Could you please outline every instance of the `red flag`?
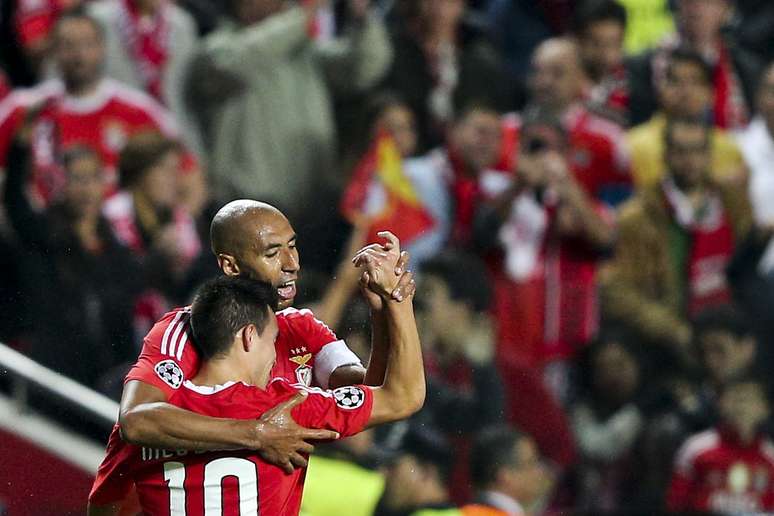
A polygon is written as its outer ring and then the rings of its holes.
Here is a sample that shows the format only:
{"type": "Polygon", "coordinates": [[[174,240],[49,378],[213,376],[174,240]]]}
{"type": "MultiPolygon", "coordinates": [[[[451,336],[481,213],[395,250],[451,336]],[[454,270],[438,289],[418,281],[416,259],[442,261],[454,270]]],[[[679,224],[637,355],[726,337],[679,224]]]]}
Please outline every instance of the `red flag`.
{"type": "Polygon", "coordinates": [[[402,158],[391,136],[385,133],[378,135],[370,149],[357,165],[352,178],[343,195],[340,207],[343,214],[352,224],[368,224],[367,241],[375,241],[377,231],[389,230],[394,233],[405,246],[435,226],[435,220],[422,204],[410,180],[406,175],[402,165],[402,158]]]}

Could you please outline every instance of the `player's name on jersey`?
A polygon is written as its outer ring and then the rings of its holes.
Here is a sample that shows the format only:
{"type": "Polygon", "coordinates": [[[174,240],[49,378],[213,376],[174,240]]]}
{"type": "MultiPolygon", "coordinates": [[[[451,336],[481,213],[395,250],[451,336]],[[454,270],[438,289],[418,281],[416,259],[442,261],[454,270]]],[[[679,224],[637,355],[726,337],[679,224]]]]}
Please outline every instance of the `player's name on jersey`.
{"type": "Polygon", "coordinates": [[[189,454],[198,454],[207,453],[203,451],[173,450],[142,447],[142,461],[151,461],[185,456],[189,454]]]}

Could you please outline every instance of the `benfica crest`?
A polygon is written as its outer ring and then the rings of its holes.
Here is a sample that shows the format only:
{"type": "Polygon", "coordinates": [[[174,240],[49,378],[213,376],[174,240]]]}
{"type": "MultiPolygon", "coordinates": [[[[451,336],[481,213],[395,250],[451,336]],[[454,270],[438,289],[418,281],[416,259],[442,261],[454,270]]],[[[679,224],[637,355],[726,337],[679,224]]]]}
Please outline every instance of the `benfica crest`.
{"type": "Polygon", "coordinates": [[[312,368],[306,364],[313,358],[311,352],[303,355],[290,357],[289,360],[298,365],[295,371],[298,382],[311,387],[312,377],[312,368]]]}

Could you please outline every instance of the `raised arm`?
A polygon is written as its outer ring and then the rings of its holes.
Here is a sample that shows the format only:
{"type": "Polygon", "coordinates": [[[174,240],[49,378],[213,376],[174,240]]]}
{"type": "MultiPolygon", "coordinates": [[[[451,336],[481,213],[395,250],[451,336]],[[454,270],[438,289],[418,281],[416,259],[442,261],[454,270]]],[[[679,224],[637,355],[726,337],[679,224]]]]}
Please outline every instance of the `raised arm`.
{"type": "Polygon", "coordinates": [[[169,404],[163,391],[149,384],[133,379],[125,385],[119,417],[122,438],[129,443],[156,448],[202,451],[230,449],[256,449],[263,459],[290,472],[296,467],[306,466],[307,461],[300,453],[310,453],[314,448],[306,441],[335,439],[338,435],[333,431],[308,429],[298,426],[289,414],[292,408],[303,400],[303,396],[298,396],[273,408],[256,420],[240,420],[213,418],[187,411],[169,404]]]}
{"type": "MultiPolygon", "coordinates": [[[[354,261],[357,265],[365,268],[364,280],[372,291],[378,293],[382,298],[389,342],[389,350],[387,354],[386,373],[382,386],[374,388],[374,403],[368,426],[404,419],[421,409],[424,402],[426,389],[421,349],[411,298],[399,302],[390,298],[398,280],[393,273],[397,260],[382,252],[368,248],[360,252],[354,261]]],[[[389,232],[379,233],[391,242],[391,247],[399,253],[399,240],[389,232]]]]}

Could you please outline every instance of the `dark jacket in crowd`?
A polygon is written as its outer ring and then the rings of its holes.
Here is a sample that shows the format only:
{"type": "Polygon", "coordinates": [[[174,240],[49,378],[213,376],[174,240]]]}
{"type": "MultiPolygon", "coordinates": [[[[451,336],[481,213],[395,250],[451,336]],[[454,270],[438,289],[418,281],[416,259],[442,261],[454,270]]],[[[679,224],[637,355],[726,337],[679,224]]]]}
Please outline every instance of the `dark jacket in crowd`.
{"type": "Polygon", "coordinates": [[[133,345],[132,316],[135,297],[142,288],[140,266],[128,249],[118,243],[104,218],[99,221],[98,232],[102,245],[101,251],[95,253],[85,250],[72,230],[66,208],[55,203],[42,213],[33,210],[24,192],[29,170],[28,148],[16,144],[9,153],[5,195],[5,202],[9,220],[18,238],[20,251],[21,292],[19,298],[27,300],[27,315],[30,329],[29,354],[36,360],[80,382],[94,386],[116,366],[135,358],[136,350],[133,345]]]}

